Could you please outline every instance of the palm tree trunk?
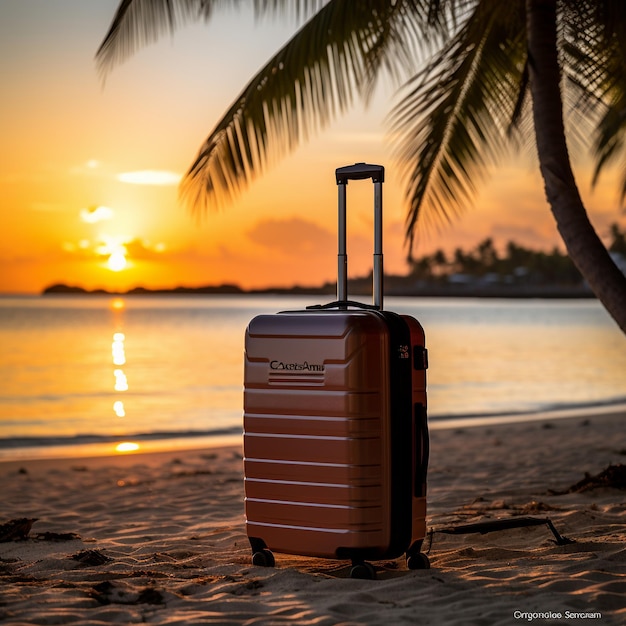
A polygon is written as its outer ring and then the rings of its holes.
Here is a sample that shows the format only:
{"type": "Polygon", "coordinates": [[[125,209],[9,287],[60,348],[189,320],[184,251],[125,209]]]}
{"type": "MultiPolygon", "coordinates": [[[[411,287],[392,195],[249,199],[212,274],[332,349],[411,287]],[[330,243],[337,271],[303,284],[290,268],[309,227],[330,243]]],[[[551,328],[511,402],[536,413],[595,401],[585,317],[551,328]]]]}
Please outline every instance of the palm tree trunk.
{"type": "Polygon", "coordinates": [[[561,79],[557,53],[557,19],[556,8],[557,0],[526,0],[530,82],[536,140],[541,172],[544,180],[545,192],[559,231],[569,255],[597,297],[626,335],[626,278],[613,261],[591,224],[579,193],[571,166],[565,138],[560,87],[561,79]]]}

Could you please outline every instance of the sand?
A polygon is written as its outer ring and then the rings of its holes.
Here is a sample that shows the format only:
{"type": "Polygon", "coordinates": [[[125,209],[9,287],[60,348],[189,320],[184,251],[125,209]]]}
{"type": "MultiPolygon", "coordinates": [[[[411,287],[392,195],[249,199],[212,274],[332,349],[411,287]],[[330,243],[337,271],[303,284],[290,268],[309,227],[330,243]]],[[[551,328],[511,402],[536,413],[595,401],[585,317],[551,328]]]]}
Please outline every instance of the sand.
{"type": "Polygon", "coordinates": [[[432,431],[428,526],[433,530],[429,570],[407,570],[403,559],[376,563],[377,580],[350,580],[348,563],[276,554],[277,568],[252,567],[244,523],[241,449],[234,448],[97,458],[0,463],[1,524],[17,518],[35,519],[25,539],[0,542],[0,623],[5,624],[240,624],[386,625],[417,624],[456,625],[626,623],[626,490],[610,487],[588,488],[580,492],[562,493],[589,474],[596,475],[610,465],[622,464],[626,451],[625,414],[432,431]],[[444,528],[479,521],[529,516],[550,518],[559,532],[576,543],[556,546],[546,525],[483,534],[449,535],[439,531],[444,528]]]}

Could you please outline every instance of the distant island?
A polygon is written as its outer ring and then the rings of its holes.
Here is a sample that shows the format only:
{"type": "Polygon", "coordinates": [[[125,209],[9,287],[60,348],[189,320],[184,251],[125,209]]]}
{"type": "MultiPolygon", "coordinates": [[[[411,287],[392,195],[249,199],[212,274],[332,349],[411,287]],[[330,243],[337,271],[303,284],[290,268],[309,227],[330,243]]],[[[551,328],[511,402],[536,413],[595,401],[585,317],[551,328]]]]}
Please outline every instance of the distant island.
{"type": "Polygon", "coordinates": [[[181,286],[169,289],[152,289],[141,287],[137,287],[124,291],[111,291],[103,289],[97,289],[89,290],[82,287],[69,285],[62,283],[57,283],[47,287],[42,291],[42,295],[64,294],[65,295],[149,295],[172,294],[239,294],[244,292],[239,286],[227,284],[215,286],[191,287],[185,287],[181,286]]]}
{"type": "Polygon", "coordinates": [[[124,291],[111,291],[103,289],[97,289],[89,290],[82,287],[58,283],[47,287],[42,291],[42,295],[104,295],[119,296],[124,295],[128,296],[141,295],[202,295],[213,294],[217,295],[258,294],[266,293],[277,294],[281,293],[288,294],[300,294],[333,293],[335,286],[311,287],[281,287],[262,289],[246,290],[237,285],[231,284],[210,285],[197,287],[179,286],[172,288],[157,288],[153,289],[142,287],[137,287],[124,291]]]}
{"type": "MultiPolygon", "coordinates": [[[[446,284],[439,284],[410,281],[405,276],[385,276],[385,296],[425,297],[469,297],[492,298],[594,298],[594,294],[586,286],[548,285],[510,285],[468,282],[463,280],[446,284]]],[[[138,287],[124,291],[110,291],[102,289],[89,290],[84,288],[60,283],[49,286],[43,290],[42,295],[46,296],[61,295],[109,296],[212,295],[311,295],[334,297],[336,290],[336,283],[328,283],[315,287],[296,286],[292,287],[270,287],[262,289],[244,289],[234,284],[211,285],[195,287],[180,286],[169,289],[153,289],[138,287]]],[[[371,278],[358,278],[349,281],[348,292],[351,296],[366,299],[371,293],[371,278]]]]}

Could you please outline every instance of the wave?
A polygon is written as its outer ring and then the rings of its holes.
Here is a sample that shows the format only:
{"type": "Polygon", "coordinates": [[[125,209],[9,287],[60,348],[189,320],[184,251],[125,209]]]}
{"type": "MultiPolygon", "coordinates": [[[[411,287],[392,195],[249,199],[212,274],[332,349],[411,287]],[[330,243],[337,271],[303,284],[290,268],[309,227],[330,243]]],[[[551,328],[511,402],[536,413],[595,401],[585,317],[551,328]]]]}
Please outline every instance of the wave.
{"type": "Polygon", "coordinates": [[[80,446],[94,444],[102,444],[115,443],[121,440],[129,440],[140,442],[208,437],[217,437],[240,434],[242,431],[241,426],[199,431],[164,431],[144,433],[88,434],[80,434],[69,436],[23,436],[7,438],[0,438],[0,450],[8,450],[22,448],[39,448],[63,446],[80,446]]]}
{"type": "Polygon", "coordinates": [[[541,414],[576,412],[598,410],[604,412],[612,410],[622,410],[626,405],[626,396],[620,396],[602,400],[596,400],[587,402],[569,403],[552,403],[540,404],[532,408],[527,408],[517,411],[484,412],[444,414],[429,415],[429,421],[444,422],[447,420],[473,420],[478,418],[483,419],[522,418],[525,416],[531,418],[536,415],[541,414]]]}

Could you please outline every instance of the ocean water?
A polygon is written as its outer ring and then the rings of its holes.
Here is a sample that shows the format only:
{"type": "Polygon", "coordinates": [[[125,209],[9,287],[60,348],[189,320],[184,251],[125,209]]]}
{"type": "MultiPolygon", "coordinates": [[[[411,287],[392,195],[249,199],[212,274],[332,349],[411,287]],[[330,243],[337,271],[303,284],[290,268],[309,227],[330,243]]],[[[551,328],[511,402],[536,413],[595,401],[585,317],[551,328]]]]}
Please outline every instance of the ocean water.
{"type": "MultiPolygon", "coordinates": [[[[0,459],[110,453],[116,450],[200,447],[211,442],[241,437],[243,341],[247,322],[257,314],[302,308],[320,301],[317,297],[228,296],[113,296],[0,297],[0,459]]],[[[604,409],[626,404],[626,340],[596,300],[503,300],[386,298],[386,308],[418,317],[426,331],[429,352],[428,397],[431,426],[455,423],[478,416],[496,420],[503,415],[529,417],[541,411],[597,406],[604,409]]]]}

